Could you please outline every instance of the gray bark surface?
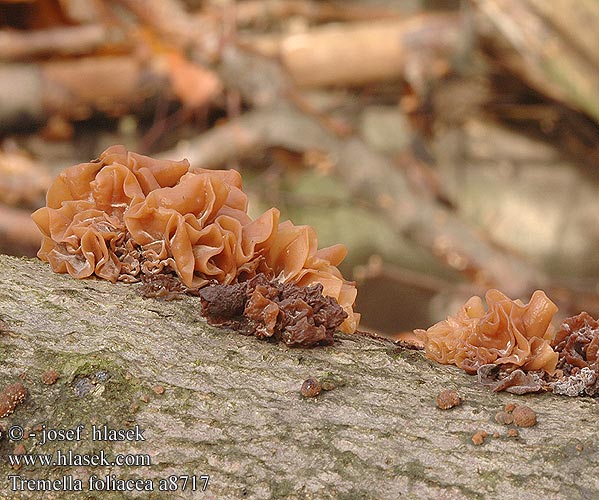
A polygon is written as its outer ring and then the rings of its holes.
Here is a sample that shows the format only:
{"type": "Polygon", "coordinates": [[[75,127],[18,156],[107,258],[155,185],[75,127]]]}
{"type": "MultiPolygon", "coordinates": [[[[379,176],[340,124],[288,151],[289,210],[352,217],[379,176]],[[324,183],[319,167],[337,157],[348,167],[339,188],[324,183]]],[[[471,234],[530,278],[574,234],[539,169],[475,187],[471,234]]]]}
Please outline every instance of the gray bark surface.
{"type": "Polygon", "coordinates": [[[416,351],[404,350],[388,342],[357,335],[340,335],[332,348],[292,349],[207,325],[200,316],[197,298],[168,302],[141,298],[136,285],[114,284],[97,280],[77,280],[52,273],[48,265],[37,261],[0,256],[0,318],[8,331],[0,336],[0,390],[20,379],[29,390],[29,398],[0,423],[4,429],[17,425],[34,433],[43,423],[49,429],[67,429],[85,425],[81,441],[38,443],[35,437],[21,441],[28,453],[91,453],[103,450],[109,459],[117,453],[148,454],[151,466],[25,466],[15,471],[6,460],[17,444],[3,435],[0,445],[0,498],[56,498],[357,499],[500,499],[504,500],[599,499],[599,464],[596,402],[589,398],[571,399],[550,394],[519,396],[493,393],[457,368],[435,364],[416,351]],[[24,491],[10,492],[9,474],[28,479],[57,479],[67,475],[83,480],[83,493],[24,491]],[[518,438],[506,437],[507,428],[494,422],[494,414],[510,401],[528,405],[538,413],[537,426],[520,429],[518,438]],[[102,478],[109,473],[121,478],[152,478],[155,489],[153,493],[91,492],[87,490],[90,475],[102,478]],[[206,491],[158,492],[161,477],[210,474],[206,491]],[[113,429],[143,429],[144,441],[97,442],[91,440],[91,425],[105,425],[113,429]],[[329,376],[340,382],[336,388],[309,400],[298,392],[304,378],[329,376]],[[465,400],[461,406],[444,412],[434,405],[437,394],[444,389],[457,389],[465,400]],[[40,376],[51,368],[62,375],[55,385],[43,385],[40,376]],[[491,435],[478,447],[470,439],[479,428],[491,435]],[[153,390],[158,384],[166,389],[162,395],[153,390]]]}

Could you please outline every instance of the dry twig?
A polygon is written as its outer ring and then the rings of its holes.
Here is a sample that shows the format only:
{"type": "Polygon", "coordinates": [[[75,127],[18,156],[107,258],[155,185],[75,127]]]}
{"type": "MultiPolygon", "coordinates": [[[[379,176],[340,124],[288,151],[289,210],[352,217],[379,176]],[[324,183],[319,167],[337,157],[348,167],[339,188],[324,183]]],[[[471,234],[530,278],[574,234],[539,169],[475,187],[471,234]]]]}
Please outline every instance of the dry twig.
{"type": "Polygon", "coordinates": [[[42,56],[70,56],[88,54],[105,47],[118,45],[125,46],[125,42],[117,31],[111,30],[101,25],[86,25],[84,26],[69,26],[35,31],[31,30],[23,32],[11,30],[0,30],[0,60],[14,61],[19,60],[27,60],[42,56]]]}

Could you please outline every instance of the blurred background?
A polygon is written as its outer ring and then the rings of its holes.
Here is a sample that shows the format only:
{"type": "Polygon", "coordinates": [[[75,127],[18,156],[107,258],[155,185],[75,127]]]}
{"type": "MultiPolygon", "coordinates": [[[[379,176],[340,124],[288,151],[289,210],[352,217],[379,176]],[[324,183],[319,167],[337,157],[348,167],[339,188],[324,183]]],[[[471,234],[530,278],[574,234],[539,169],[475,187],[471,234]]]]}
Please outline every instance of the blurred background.
{"type": "Polygon", "coordinates": [[[95,158],[109,145],[122,144],[139,153],[171,159],[188,158],[196,168],[234,168],[242,172],[254,215],[273,205],[295,223],[315,226],[322,247],[342,241],[350,250],[341,270],[358,284],[357,310],[363,314],[362,328],[393,336],[442,319],[470,296],[494,287],[527,301],[533,289],[542,288],[560,307],[561,317],[584,310],[599,315],[599,2],[593,0],[349,0],[0,0],[0,253],[34,257],[41,239],[29,216],[44,203],[45,192],[54,176],[67,166],[95,158]]]}

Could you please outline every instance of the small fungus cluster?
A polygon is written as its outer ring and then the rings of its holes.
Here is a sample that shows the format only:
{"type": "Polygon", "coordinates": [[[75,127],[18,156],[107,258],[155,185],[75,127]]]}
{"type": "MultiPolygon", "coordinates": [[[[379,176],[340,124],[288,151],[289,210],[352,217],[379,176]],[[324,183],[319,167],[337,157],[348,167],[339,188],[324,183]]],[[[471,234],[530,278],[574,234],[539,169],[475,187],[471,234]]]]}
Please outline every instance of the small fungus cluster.
{"type": "Polygon", "coordinates": [[[472,375],[482,366],[490,363],[512,367],[521,367],[526,370],[544,370],[549,373],[554,373],[559,356],[552,348],[550,342],[553,337],[553,333],[550,323],[558,307],[541,291],[536,291],[527,305],[518,300],[513,301],[497,290],[491,289],[485,295],[487,306],[486,310],[480,297],[474,296],[468,300],[455,317],[451,317],[434,325],[427,330],[418,330],[414,332],[423,339],[426,356],[443,364],[455,364],[472,375]]]}
{"type": "Polygon", "coordinates": [[[599,394],[599,322],[584,311],[578,315],[564,320],[552,343],[559,356],[557,367],[563,371],[564,377],[553,384],[553,392],[570,396],[585,395],[594,396],[599,394]]]}
{"type": "Polygon", "coordinates": [[[556,334],[550,324],[558,307],[541,291],[535,291],[527,305],[518,300],[512,300],[497,290],[489,290],[485,296],[487,310],[479,297],[472,297],[461,308],[455,317],[451,317],[432,326],[427,330],[415,330],[415,334],[423,341],[427,357],[444,364],[454,364],[471,374],[477,373],[479,381],[496,392],[503,391],[520,394],[550,390],[557,394],[572,396],[584,395],[595,396],[599,394],[599,321],[585,312],[564,320],[556,334]]]}
{"type": "Polygon", "coordinates": [[[519,427],[531,427],[537,424],[537,413],[529,407],[524,405],[520,405],[513,403],[508,403],[505,407],[505,409],[500,411],[495,414],[495,421],[502,425],[508,425],[513,424],[519,427]]]}
{"type": "Polygon", "coordinates": [[[598,362],[599,344],[599,322],[593,318],[586,312],[583,312],[578,315],[564,320],[552,343],[555,350],[559,355],[558,368],[562,369],[565,376],[574,375],[584,368],[590,368],[598,372],[599,370],[598,362]]]}
{"type": "Polygon", "coordinates": [[[252,334],[261,339],[271,338],[282,341],[289,346],[304,347],[319,345],[331,345],[333,341],[333,332],[346,320],[347,314],[333,298],[323,295],[323,285],[319,283],[305,287],[300,287],[292,283],[281,283],[275,280],[269,281],[262,273],[249,280],[235,285],[211,285],[199,290],[203,314],[212,324],[224,324],[248,334],[252,334]]]}
{"type": "Polygon", "coordinates": [[[335,299],[347,315],[339,327],[343,332],[354,332],[360,316],[352,311],[356,293],[354,284],[344,280],[337,267],[347,254],[343,244],[319,249],[315,232],[310,226],[296,226],[288,221],[279,223],[279,211],[273,207],[254,220],[247,213],[248,200],[241,188],[241,174],[232,170],[192,169],[187,161],[159,160],[129,152],[123,146],[113,146],[104,151],[97,160],[68,168],[59,175],[47,193],[47,206],[35,212],[32,217],[44,235],[38,256],[49,263],[54,271],[82,278],[94,275],[112,281],[138,282],[142,276],[174,273],[186,289],[197,289],[213,283],[229,285],[245,281],[261,273],[269,279],[302,287],[320,284],[324,295],[335,299]]]}

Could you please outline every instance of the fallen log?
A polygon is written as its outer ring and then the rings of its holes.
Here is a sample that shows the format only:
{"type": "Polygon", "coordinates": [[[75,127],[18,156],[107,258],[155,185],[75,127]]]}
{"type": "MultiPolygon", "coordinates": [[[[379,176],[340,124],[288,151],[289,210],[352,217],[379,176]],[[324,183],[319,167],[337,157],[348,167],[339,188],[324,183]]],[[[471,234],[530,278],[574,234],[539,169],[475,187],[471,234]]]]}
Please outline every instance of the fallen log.
{"type": "MultiPolygon", "coordinates": [[[[1,498],[40,498],[40,489],[51,483],[25,481],[56,479],[56,489],[80,479],[84,494],[107,499],[125,498],[123,491],[90,491],[89,486],[118,485],[118,479],[139,478],[138,485],[155,487],[153,492],[127,492],[126,498],[380,499],[421,498],[528,500],[596,498],[599,493],[599,439],[596,432],[596,401],[588,398],[572,399],[546,394],[519,397],[493,393],[456,368],[431,363],[420,352],[401,349],[394,343],[361,335],[339,335],[334,346],[314,349],[292,349],[207,325],[199,315],[195,297],[169,303],[140,297],[135,286],[95,280],[77,280],[53,273],[40,261],[0,256],[0,356],[0,391],[19,381],[29,389],[29,397],[0,423],[13,439],[1,433],[1,498]],[[130,465],[26,466],[12,468],[6,457],[18,452],[62,456],[81,457],[103,452],[111,462],[117,453],[128,456],[130,465]],[[508,437],[506,427],[493,421],[494,414],[511,401],[530,406],[537,414],[537,425],[519,429],[519,437],[508,437]],[[312,399],[300,396],[302,381],[310,377],[329,377],[335,387],[312,399]],[[464,399],[463,405],[443,412],[434,405],[438,392],[456,388],[464,399]],[[480,446],[471,439],[479,429],[490,434],[480,446]],[[122,441],[112,440],[108,429],[121,430],[122,441]],[[194,493],[191,478],[183,492],[183,475],[196,476],[194,493]],[[19,429],[37,436],[19,439],[19,429]],[[64,429],[63,440],[48,431],[64,429]],[[206,476],[210,476],[205,492],[201,491],[206,476]],[[160,484],[173,488],[160,493],[160,484]]],[[[44,498],[82,498],[81,492],[45,491],[44,498]]]]}

